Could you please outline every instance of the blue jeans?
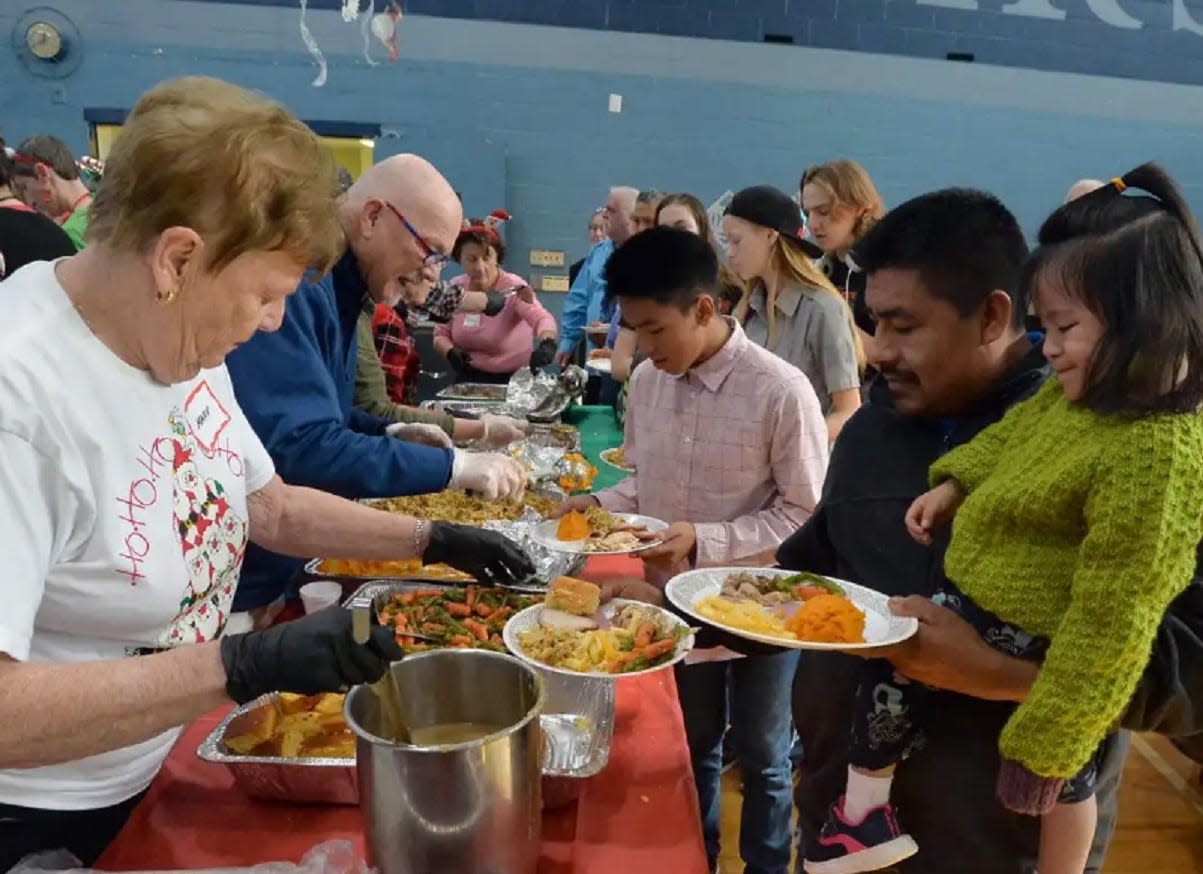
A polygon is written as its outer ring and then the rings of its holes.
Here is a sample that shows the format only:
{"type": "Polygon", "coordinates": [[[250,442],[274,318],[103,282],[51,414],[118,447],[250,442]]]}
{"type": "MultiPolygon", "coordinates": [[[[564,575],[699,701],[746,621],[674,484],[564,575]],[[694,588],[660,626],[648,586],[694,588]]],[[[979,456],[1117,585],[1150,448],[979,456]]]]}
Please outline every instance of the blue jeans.
{"type": "Polygon", "coordinates": [[[730,722],[737,761],[743,774],[743,798],[740,835],[740,854],[747,874],[787,874],[790,860],[792,792],[790,751],[792,747],[791,691],[799,655],[797,651],[768,656],[755,656],[729,661],[675,666],[676,678],[700,805],[706,851],[712,868],[720,851],[719,817],[723,735],[730,722]]]}

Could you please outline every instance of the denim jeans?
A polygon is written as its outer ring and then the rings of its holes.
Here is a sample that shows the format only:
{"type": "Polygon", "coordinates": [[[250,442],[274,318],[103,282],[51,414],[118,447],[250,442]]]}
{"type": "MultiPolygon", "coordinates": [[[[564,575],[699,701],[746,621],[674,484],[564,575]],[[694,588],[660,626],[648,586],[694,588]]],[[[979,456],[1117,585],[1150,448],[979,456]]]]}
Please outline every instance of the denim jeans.
{"type": "Polygon", "coordinates": [[[712,662],[676,666],[676,678],[699,799],[706,852],[712,867],[720,851],[719,822],[723,735],[730,722],[737,760],[743,775],[743,799],[740,833],[740,854],[747,874],[787,874],[790,861],[792,794],[790,751],[792,747],[791,691],[799,653],[789,652],[767,656],[753,656],[726,662],[712,662]]]}

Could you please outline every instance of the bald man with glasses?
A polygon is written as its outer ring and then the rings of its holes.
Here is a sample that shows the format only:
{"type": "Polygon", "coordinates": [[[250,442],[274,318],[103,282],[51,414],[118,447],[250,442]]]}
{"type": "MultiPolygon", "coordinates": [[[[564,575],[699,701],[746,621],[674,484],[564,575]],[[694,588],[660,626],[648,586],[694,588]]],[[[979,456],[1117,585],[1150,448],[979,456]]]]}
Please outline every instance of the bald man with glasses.
{"type": "MultiPolygon", "coordinates": [[[[435,281],[462,226],[462,207],[450,184],[430,163],[415,155],[397,155],[372,166],[338,199],[337,208],[347,251],[328,275],[302,284],[287,303],[283,326],[273,334],[258,333],[226,359],[239,403],[281,473],[292,484],[316,488],[353,499],[431,493],[449,487],[470,489],[490,498],[515,496],[524,488],[524,472],[515,460],[499,454],[467,453],[403,442],[391,436],[399,428],[353,407],[356,366],[356,323],[366,301],[396,305],[406,281],[435,281]]],[[[303,563],[254,547],[248,551],[233,607],[242,623],[263,625],[275,611],[303,563]]]]}

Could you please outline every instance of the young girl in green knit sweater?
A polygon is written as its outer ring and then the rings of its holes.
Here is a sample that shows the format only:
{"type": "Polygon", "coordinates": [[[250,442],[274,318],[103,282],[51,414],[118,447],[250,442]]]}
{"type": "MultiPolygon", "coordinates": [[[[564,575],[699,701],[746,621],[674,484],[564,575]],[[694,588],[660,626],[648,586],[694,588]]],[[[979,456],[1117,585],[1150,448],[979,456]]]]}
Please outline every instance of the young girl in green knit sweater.
{"type": "MultiPolygon", "coordinates": [[[[995,648],[1042,663],[1037,680],[1001,732],[998,795],[1009,810],[1042,816],[1039,874],[1082,874],[1097,817],[1093,795],[1096,750],[1120,719],[1142,674],[1165,609],[1191,578],[1203,529],[1203,259],[1198,229],[1176,185],[1155,165],[1145,165],[1050,216],[1022,279],[1046,331],[1043,350],[1056,376],[996,424],[938,461],[931,470],[933,489],[915,501],[905,518],[910,534],[928,545],[933,531],[956,518],[944,565],[948,583],[935,599],[958,612],[995,648]],[[1141,189],[1153,196],[1119,200],[1127,188],[1141,189]]],[[[805,869],[812,874],[841,874],[882,869],[918,851],[916,843],[903,831],[888,800],[894,766],[919,745],[927,688],[894,675],[888,661],[868,662],[860,692],[846,795],[833,806],[816,846],[808,849],[805,869]]]]}

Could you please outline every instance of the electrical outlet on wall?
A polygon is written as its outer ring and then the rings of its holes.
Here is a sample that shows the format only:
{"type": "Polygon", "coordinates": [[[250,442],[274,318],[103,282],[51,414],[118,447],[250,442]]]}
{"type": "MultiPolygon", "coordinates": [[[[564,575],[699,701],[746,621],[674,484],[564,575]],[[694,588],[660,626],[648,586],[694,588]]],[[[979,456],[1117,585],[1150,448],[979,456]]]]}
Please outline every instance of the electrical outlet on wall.
{"type": "Polygon", "coordinates": [[[613,93],[609,95],[608,109],[612,113],[621,113],[622,109],[623,101],[622,95],[613,93]]]}

